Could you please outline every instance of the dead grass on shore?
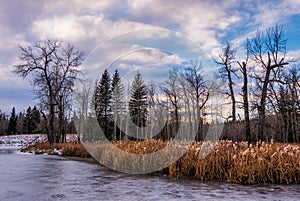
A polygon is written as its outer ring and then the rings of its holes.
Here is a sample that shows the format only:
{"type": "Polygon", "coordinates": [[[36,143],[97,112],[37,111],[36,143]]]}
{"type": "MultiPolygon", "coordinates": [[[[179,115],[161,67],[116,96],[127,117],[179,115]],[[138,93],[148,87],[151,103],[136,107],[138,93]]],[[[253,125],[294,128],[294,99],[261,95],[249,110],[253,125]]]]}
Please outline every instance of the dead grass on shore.
{"type": "MultiPolygon", "coordinates": [[[[193,142],[192,145],[182,158],[168,167],[168,174],[172,177],[190,177],[204,181],[213,180],[244,184],[267,183],[277,183],[281,184],[300,183],[300,144],[293,144],[273,143],[275,142],[249,145],[245,142],[219,141],[211,152],[203,159],[199,159],[199,153],[203,142],[193,142]]],[[[154,152],[166,146],[167,142],[152,140],[144,140],[146,141],[139,142],[125,141],[115,142],[116,146],[117,146],[128,152],[145,154],[154,152]]]]}
{"type": "Polygon", "coordinates": [[[64,156],[68,156],[86,158],[91,157],[90,155],[85,148],[81,143],[73,142],[59,143],[55,143],[51,146],[49,142],[39,142],[37,143],[29,146],[20,150],[22,152],[26,152],[38,154],[60,155],[64,156]]]}
{"type": "MultiPolygon", "coordinates": [[[[248,146],[246,142],[219,141],[211,152],[203,159],[199,159],[199,153],[203,142],[193,142],[187,152],[176,162],[170,165],[162,171],[172,177],[178,178],[187,177],[197,179],[203,181],[221,181],[233,183],[247,184],[264,183],[289,184],[294,183],[300,183],[300,144],[266,143],[256,144],[248,146]]],[[[48,143],[39,143],[21,150],[25,152],[57,154],[57,150],[61,150],[61,155],[65,156],[86,157],[91,157],[82,144],[72,142],[70,143],[59,143],[51,145],[48,143]]],[[[169,143],[159,140],[151,140],[141,141],[120,141],[114,142],[115,145],[127,152],[141,154],[153,153],[165,147],[169,143]]],[[[114,156],[114,153],[97,153],[97,147],[93,147],[96,149],[95,153],[99,154],[102,158],[107,157],[113,164],[121,166],[129,163],[132,161],[123,161],[122,156],[114,156]]],[[[157,158],[156,160],[163,160],[163,158],[157,158]]]]}
{"type": "Polygon", "coordinates": [[[178,161],[170,166],[170,174],[176,177],[185,176],[193,177],[202,180],[215,180],[236,183],[248,184],[263,183],[277,183],[281,184],[300,183],[300,145],[296,144],[268,143],[270,144],[263,143],[260,145],[257,144],[248,146],[246,142],[235,143],[228,141],[219,141],[214,150],[203,160],[198,160],[198,154],[202,143],[194,143],[187,153],[178,161]]]}

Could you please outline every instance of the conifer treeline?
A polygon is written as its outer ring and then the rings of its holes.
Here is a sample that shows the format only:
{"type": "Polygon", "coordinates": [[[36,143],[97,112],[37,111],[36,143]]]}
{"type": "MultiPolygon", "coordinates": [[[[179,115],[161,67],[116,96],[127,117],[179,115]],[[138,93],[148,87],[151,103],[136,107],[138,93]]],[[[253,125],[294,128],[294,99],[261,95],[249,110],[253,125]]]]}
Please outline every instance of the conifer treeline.
{"type": "Polygon", "coordinates": [[[170,71],[169,76],[164,86],[159,86],[154,83],[150,84],[144,82],[142,75],[138,70],[129,88],[126,93],[117,69],[111,80],[108,70],[105,70],[95,87],[92,101],[99,124],[107,139],[110,140],[118,140],[123,139],[138,140],[148,138],[157,138],[165,140],[175,137],[179,129],[181,121],[188,122],[193,126],[187,126],[187,130],[181,129],[181,132],[186,132],[189,136],[192,129],[196,129],[196,140],[203,140],[203,132],[204,126],[203,124],[202,113],[209,96],[209,87],[205,82],[201,74],[202,65],[197,64],[186,68],[181,72],[170,71]]]}
{"type": "Polygon", "coordinates": [[[108,70],[105,70],[96,86],[95,86],[93,98],[93,103],[97,118],[98,122],[108,140],[118,140],[123,139],[126,132],[130,129],[135,129],[130,127],[130,125],[135,125],[139,127],[146,127],[146,121],[148,113],[148,109],[147,107],[148,103],[147,99],[148,92],[147,87],[140,72],[136,74],[130,89],[130,98],[129,103],[130,104],[126,105],[125,96],[125,91],[118,70],[115,70],[113,77],[111,78],[108,70]],[[123,118],[126,113],[127,109],[129,110],[130,117],[129,119],[123,118]],[[133,124],[130,124],[129,120],[132,121],[133,124]]]}
{"type": "MultiPolygon", "coordinates": [[[[24,134],[35,134],[46,133],[45,129],[45,125],[46,123],[41,116],[41,114],[35,105],[33,108],[29,106],[26,110],[27,111],[22,111],[18,113],[16,111],[15,107],[13,107],[11,112],[10,115],[8,115],[0,111],[0,135],[24,134]]],[[[72,121],[68,123],[67,127],[68,129],[68,133],[74,133],[75,129],[72,121]]]]}

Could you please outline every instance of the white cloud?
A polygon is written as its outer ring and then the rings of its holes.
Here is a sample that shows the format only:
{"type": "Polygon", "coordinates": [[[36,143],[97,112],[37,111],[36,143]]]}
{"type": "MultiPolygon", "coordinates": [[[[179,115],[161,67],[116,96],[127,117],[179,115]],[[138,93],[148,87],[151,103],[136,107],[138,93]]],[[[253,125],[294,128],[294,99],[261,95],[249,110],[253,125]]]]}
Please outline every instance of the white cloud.
{"type": "Polygon", "coordinates": [[[285,57],[285,61],[290,62],[293,64],[295,63],[300,64],[300,49],[292,51],[288,51],[285,57]]]}
{"type": "Polygon", "coordinates": [[[16,76],[13,72],[14,68],[13,65],[8,66],[4,66],[0,65],[0,69],[1,86],[0,88],[3,89],[13,88],[14,89],[24,89],[30,87],[31,87],[28,81],[26,79],[25,83],[23,79],[16,76]]]}
{"type": "Polygon", "coordinates": [[[106,1],[102,0],[98,1],[90,0],[83,0],[85,1],[79,0],[67,0],[69,1],[61,0],[52,0],[44,3],[43,7],[43,11],[47,13],[54,13],[58,14],[71,13],[69,12],[76,13],[92,13],[92,12],[96,13],[108,11],[118,6],[119,3],[119,6],[121,2],[116,0],[112,0],[106,1]]]}
{"type": "Polygon", "coordinates": [[[37,36],[38,38],[43,40],[49,38],[53,38],[70,41],[72,42],[80,40],[88,37],[95,32],[95,26],[100,25],[103,20],[103,14],[97,17],[93,16],[77,16],[73,14],[63,16],[57,16],[52,18],[48,18],[40,20],[33,22],[32,30],[33,34],[37,36]]]}
{"type": "Polygon", "coordinates": [[[262,4],[261,3],[259,7],[259,12],[256,18],[256,20],[266,27],[264,28],[274,25],[274,23],[281,22],[285,22],[289,16],[295,15],[296,14],[300,14],[300,2],[297,0],[285,0],[275,5],[273,1],[266,3],[262,4]],[[266,10],[271,11],[273,12],[266,12],[266,10]]]}
{"type": "Polygon", "coordinates": [[[161,63],[166,64],[174,64],[179,65],[183,63],[185,61],[182,59],[177,55],[171,54],[173,55],[168,55],[164,57],[163,58],[161,61],[161,63]]]}
{"type": "Polygon", "coordinates": [[[5,27],[1,26],[0,27],[0,39],[1,37],[0,44],[0,50],[6,49],[4,50],[10,50],[16,48],[20,45],[24,45],[27,44],[24,38],[24,35],[20,33],[15,33],[13,32],[9,29],[5,27]]]}
{"type": "Polygon", "coordinates": [[[233,24],[239,22],[241,19],[239,13],[229,13],[228,9],[238,5],[238,1],[224,1],[221,3],[213,3],[213,1],[190,1],[183,3],[180,1],[163,1],[143,1],[133,0],[129,2],[129,13],[136,19],[147,21],[149,24],[158,25],[171,28],[177,26],[187,37],[200,44],[205,52],[213,53],[212,49],[221,45],[217,33],[219,30],[224,31],[229,28],[233,24]]]}
{"type": "Polygon", "coordinates": [[[152,64],[138,65],[130,63],[122,63],[118,66],[120,67],[120,72],[122,72],[123,70],[122,77],[122,82],[125,87],[130,86],[138,70],[141,74],[142,74],[144,82],[147,84],[154,83],[160,85],[164,84],[166,79],[167,79],[168,72],[170,71],[170,67],[166,66],[167,65],[156,64],[152,64]]]}
{"type": "MultiPolygon", "coordinates": [[[[146,66],[154,66],[152,65],[168,68],[174,67],[174,65],[182,65],[185,61],[176,54],[172,54],[156,49],[146,48],[142,46],[134,45],[130,47],[122,44],[114,44],[106,47],[102,45],[94,51],[92,53],[87,59],[84,64],[84,69],[88,71],[85,75],[85,79],[96,80],[103,71],[103,70],[107,68],[112,69],[118,69],[122,72],[126,72],[139,67],[143,68],[146,66]]],[[[159,67],[157,71],[161,70],[159,67]]]]}
{"type": "Polygon", "coordinates": [[[252,4],[247,4],[246,9],[248,8],[247,12],[249,13],[245,19],[248,24],[246,24],[245,29],[248,31],[244,34],[235,39],[236,43],[239,44],[243,42],[248,38],[250,38],[254,36],[257,30],[264,31],[268,28],[274,26],[276,23],[284,25],[289,19],[289,17],[300,13],[300,1],[296,0],[285,0],[277,4],[273,1],[266,1],[262,3],[261,1],[253,1],[252,4]],[[253,12],[252,16],[249,16],[250,12],[253,12]]]}
{"type": "Polygon", "coordinates": [[[103,14],[97,15],[83,15],[67,14],[69,15],[58,16],[43,19],[33,22],[32,28],[32,32],[37,38],[41,39],[54,38],[75,43],[79,43],[82,41],[86,42],[86,40],[93,41],[95,46],[101,41],[107,39],[126,33],[133,30],[149,28],[156,28],[153,26],[142,23],[124,20],[114,21],[108,20],[103,14]]]}
{"type": "Polygon", "coordinates": [[[185,61],[178,56],[179,55],[171,54],[171,55],[166,53],[159,50],[153,49],[143,49],[143,50],[135,52],[122,58],[121,62],[125,62],[129,63],[130,62],[134,63],[147,64],[151,64],[170,65],[179,65],[183,63],[185,61]]]}

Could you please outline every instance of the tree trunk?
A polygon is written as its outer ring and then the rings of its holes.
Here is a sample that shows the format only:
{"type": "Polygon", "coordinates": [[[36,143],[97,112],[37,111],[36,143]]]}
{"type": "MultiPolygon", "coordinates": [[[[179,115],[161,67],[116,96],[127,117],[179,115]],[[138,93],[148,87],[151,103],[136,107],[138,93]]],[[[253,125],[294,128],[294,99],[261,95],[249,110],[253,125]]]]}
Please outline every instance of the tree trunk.
{"type": "Polygon", "coordinates": [[[234,97],[233,82],[231,76],[230,71],[228,71],[228,78],[229,84],[228,82],[230,92],[230,96],[232,103],[232,121],[235,122],[236,120],[236,105],[235,107],[236,103],[235,96],[234,97]]]}
{"type": "Polygon", "coordinates": [[[251,133],[249,113],[249,109],[248,92],[248,81],[246,63],[244,62],[241,63],[243,64],[237,63],[240,65],[243,76],[243,85],[242,89],[243,97],[244,115],[246,127],[246,138],[249,146],[251,142],[251,133]]]}
{"type": "Polygon", "coordinates": [[[268,64],[266,68],[266,72],[265,77],[262,88],[262,93],[260,101],[260,105],[258,107],[259,120],[260,120],[259,124],[258,135],[258,140],[261,141],[265,139],[263,139],[265,124],[266,124],[265,111],[266,113],[265,109],[267,94],[268,87],[270,78],[270,75],[272,68],[270,65],[271,61],[269,55],[269,59],[268,64]]]}
{"type": "Polygon", "coordinates": [[[50,92],[49,109],[49,136],[48,140],[51,145],[53,144],[55,139],[54,124],[54,118],[55,120],[54,112],[54,108],[55,106],[54,101],[53,94],[50,92]]]}

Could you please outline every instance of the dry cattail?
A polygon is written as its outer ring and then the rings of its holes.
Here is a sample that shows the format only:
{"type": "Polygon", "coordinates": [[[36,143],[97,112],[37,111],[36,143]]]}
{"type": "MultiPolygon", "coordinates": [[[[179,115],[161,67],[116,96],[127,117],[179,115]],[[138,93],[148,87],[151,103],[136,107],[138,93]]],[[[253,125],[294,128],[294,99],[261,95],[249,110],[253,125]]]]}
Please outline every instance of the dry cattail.
{"type": "Polygon", "coordinates": [[[276,151],[275,153],[271,155],[271,158],[273,158],[277,155],[276,151]]]}
{"type": "Polygon", "coordinates": [[[244,156],[248,154],[249,152],[249,148],[248,148],[241,154],[244,156]]]}

